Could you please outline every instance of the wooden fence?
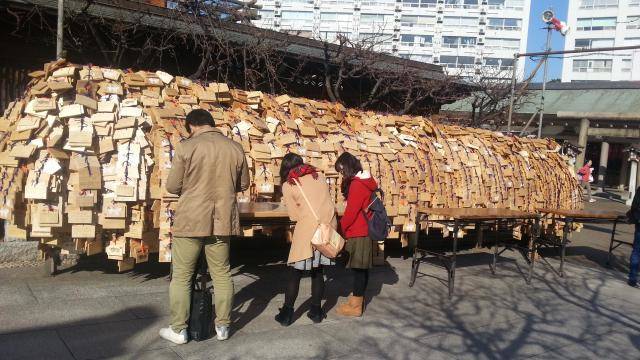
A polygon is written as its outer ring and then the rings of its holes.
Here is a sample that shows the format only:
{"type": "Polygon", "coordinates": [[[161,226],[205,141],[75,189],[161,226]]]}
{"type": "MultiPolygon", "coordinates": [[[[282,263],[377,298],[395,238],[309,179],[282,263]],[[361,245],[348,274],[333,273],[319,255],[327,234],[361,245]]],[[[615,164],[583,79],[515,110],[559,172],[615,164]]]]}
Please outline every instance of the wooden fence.
{"type": "Polygon", "coordinates": [[[2,114],[10,102],[22,96],[23,93],[29,80],[28,74],[29,70],[16,67],[2,65],[0,68],[0,115],[2,114]]]}

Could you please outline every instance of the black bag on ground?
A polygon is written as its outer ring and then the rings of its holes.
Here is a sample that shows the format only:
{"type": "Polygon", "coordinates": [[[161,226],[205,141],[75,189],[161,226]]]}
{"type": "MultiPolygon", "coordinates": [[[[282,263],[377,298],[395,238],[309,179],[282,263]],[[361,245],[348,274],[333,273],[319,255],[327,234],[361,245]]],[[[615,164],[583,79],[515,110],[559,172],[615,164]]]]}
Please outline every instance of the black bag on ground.
{"type": "Polygon", "coordinates": [[[384,193],[381,189],[377,189],[372,192],[370,199],[370,202],[365,213],[365,218],[368,224],[368,230],[369,238],[374,241],[382,241],[386,239],[390,231],[391,225],[384,204],[384,193]]]}
{"type": "Polygon", "coordinates": [[[210,339],[213,332],[213,307],[211,289],[207,286],[208,276],[207,266],[203,248],[199,257],[196,271],[192,280],[192,290],[190,315],[188,323],[188,333],[191,340],[200,341],[210,339]]]}

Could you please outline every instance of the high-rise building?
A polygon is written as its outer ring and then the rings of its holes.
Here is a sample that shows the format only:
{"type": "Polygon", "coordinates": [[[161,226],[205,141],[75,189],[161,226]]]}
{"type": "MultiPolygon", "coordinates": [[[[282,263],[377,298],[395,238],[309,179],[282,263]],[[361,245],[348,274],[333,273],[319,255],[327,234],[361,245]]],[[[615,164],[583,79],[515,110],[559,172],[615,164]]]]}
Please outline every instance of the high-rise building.
{"type": "MultiPolygon", "coordinates": [[[[619,46],[640,45],[640,0],[569,0],[567,25],[571,28],[565,39],[565,50],[597,48],[619,46]]],[[[563,60],[562,82],[566,82],[602,80],[609,81],[640,80],[640,52],[635,50],[602,53],[568,54],[563,60]]]]}
{"type": "MultiPolygon", "coordinates": [[[[475,74],[505,76],[510,77],[513,66],[513,53],[526,51],[530,0],[259,0],[261,19],[254,22],[257,26],[327,41],[335,42],[340,33],[355,41],[375,41],[377,50],[410,59],[443,65],[449,73],[471,76],[475,74]]],[[[524,73],[524,61],[520,61],[517,69],[520,79],[524,73]]]]}

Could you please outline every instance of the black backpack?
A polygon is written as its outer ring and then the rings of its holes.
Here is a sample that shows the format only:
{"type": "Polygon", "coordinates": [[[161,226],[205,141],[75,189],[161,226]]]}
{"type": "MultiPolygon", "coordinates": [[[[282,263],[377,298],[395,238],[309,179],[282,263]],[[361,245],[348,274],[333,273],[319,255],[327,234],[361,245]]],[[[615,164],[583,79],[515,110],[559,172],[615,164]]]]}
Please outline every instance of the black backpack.
{"type": "Polygon", "coordinates": [[[375,189],[370,196],[370,201],[366,211],[363,210],[368,226],[368,232],[370,240],[378,241],[382,241],[386,239],[390,231],[391,225],[384,204],[384,192],[380,189],[375,189]],[[368,213],[371,217],[367,216],[368,213]]]}
{"type": "Polygon", "coordinates": [[[213,331],[213,308],[211,288],[207,286],[208,274],[204,246],[199,257],[197,267],[192,282],[192,290],[190,315],[188,323],[188,329],[189,339],[196,341],[202,341],[211,338],[213,331]]]}

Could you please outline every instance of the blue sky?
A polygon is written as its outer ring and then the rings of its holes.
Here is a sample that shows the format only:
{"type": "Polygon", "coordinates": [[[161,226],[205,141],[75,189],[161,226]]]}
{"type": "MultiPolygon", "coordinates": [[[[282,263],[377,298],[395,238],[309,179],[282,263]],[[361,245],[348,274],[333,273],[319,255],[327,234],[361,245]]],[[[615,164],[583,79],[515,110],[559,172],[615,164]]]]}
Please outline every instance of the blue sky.
{"type": "MultiPolygon", "coordinates": [[[[543,29],[544,24],[541,19],[542,12],[548,9],[552,9],[558,19],[566,22],[567,16],[568,0],[531,0],[531,5],[530,20],[528,33],[527,52],[544,51],[546,38],[546,30],[543,29]]],[[[549,67],[548,80],[560,78],[562,70],[562,59],[549,59],[549,67]]],[[[562,50],[564,47],[564,38],[559,32],[555,31],[552,34],[552,50],[562,50]]],[[[529,74],[531,70],[535,67],[536,63],[527,58],[525,77],[529,74]]],[[[536,76],[535,81],[542,81],[542,68],[536,76]]]]}

